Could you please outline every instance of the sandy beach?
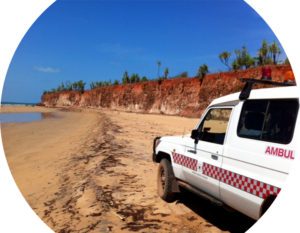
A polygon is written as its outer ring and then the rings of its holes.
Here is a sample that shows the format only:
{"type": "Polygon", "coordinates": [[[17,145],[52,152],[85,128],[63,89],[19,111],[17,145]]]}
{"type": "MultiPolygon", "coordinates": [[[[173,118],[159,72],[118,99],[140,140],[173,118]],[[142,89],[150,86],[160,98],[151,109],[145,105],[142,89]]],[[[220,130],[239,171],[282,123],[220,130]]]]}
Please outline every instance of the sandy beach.
{"type": "Polygon", "coordinates": [[[255,222],[247,217],[236,212],[230,212],[190,193],[183,193],[175,203],[166,203],[157,196],[156,182],[157,164],[152,163],[152,142],[154,137],[166,135],[180,135],[189,133],[197,123],[199,119],[160,115],[154,115],[130,113],[92,109],[55,109],[39,107],[29,107],[9,106],[9,108],[3,107],[0,112],[54,112],[59,117],[26,123],[10,123],[1,125],[3,144],[8,164],[15,180],[24,197],[40,218],[56,232],[62,233],[69,232],[204,232],[244,232],[255,222]]]}
{"type": "Polygon", "coordinates": [[[50,112],[54,112],[58,110],[54,108],[49,108],[37,106],[23,105],[5,105],[0,107],[0,113],[26,113],[41,112],[45,113],[50,112]]]}

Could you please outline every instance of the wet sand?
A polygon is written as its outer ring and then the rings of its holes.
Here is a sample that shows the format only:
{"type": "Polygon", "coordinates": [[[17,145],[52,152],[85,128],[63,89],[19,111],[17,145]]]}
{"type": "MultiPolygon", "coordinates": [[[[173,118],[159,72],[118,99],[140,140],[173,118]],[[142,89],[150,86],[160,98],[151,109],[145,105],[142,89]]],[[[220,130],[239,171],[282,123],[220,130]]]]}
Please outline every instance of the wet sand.
{"type": "Polygon", "coordinates": [[[5,124],[1,126],[3,143],[7,160],[15,180],[26,200],[39,216],[56,232],[183,232],[244,232],[255,222],[236,212],[231,213],[204,200],[190,193],[181,194],[175,203],[166,203],[157,196],[156,182],[157,164],[152,163],[152,141],[154,137],[165,135],[180,135],[189,133],[197,123],[198,119],[159,115],[152,115],[96,110],[75,110],[67,109],[55,112],[62,117],[21,124],[5,124]]]}
{"type": "Polygon", "coordinates": [[[59,110],[54,108],[49,108],[37,106],[33,106],[27,105],[29,106],[21,105],[3,105],[2,107],[1,105],[0,112],[3,113],[23,113],[40,112],[53,112],[59,110]]]}

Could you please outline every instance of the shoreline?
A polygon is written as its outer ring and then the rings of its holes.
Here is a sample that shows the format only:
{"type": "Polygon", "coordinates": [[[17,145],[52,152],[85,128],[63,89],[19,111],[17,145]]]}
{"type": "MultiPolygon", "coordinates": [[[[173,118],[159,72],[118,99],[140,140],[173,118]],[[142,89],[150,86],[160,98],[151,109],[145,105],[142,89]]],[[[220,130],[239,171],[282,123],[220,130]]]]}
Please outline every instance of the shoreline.
{"type": "Polygon", "coordinates": [[[50,112],[59,111],[55,108],[52,108],[36,106],[26,105],[1,105],[0,112],[1,113],[30,113],[39,112],[43,113],[46,112],[50,112]]]}
{"type": "Polygon", "coordinates": [[[116,112],[131,113],[135,114],[148,115],[154,115],[163,116],[176,117],[192,119],[200,119],[200,117],[193,117],[180,115],[172,114],[160,113],[152,112],[154,113],[149,113],[141,111],[137,111],[137,112],[131,110],[125,111],[127,110],[121,110],[105,108],[89,107],[68,106],[58,107],[35,106],[26,105],[2,105],[0,109],[0,113],[20,113],[49,112],[67,111],[80,112],[84,111],[85,112],[97,112],[101,111],[116,112]]]}
{"type": "Polygon", "coordinates": [[[26,123],[55,118],[59,117],[59,111],[56,109],[52,109],[34,106],[22,105],[9,105],[5,106],[1,106],[0,113],[0,117],[1,121],[0,123],[1,127],[2,127],[7,124],[22,124],[26,123]]]}

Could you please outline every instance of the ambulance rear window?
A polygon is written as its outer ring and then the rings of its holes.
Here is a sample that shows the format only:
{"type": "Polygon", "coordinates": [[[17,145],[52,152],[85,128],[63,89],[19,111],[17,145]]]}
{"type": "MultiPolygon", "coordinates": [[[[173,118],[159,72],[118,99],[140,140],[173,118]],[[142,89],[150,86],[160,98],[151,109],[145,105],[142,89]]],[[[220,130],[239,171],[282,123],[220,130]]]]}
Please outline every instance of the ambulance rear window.
{"type": "Polygon", "coordinates": [[[248,138],[283,144],[287,144],[291,142],[293,135],[299,107],[298,99],[288,99],[286,100],[248,100],[244,103],[239,121],[237,134],[240,137],[248,138]]]}

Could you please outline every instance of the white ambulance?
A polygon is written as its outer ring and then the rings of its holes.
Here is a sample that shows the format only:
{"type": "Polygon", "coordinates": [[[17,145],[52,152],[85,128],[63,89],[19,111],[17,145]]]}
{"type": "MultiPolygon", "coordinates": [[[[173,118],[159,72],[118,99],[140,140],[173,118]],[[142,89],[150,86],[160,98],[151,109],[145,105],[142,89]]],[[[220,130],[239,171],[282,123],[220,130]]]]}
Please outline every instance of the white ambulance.
{"type": "Polygon", "coordinates": [[[180,191],[182,187],[211,200],[216,203],[231,207],[254,219],[260,218],[272,203],[282,188],[289,171],[291,165],[296,157],[296,143],[300,140],[294,137],[294,132],[299,130],[299,122],[297,118],[299,107],[299,94],[291,82],[280,83],[270,81],[268,76],[260,80],[243,79],[246,83],[242,92],[229,95],[216,99],[211,103],[203,114],[197,126],[189,135],[158,137],[154,139],[153,148],[153,161],[159,163],[158,174],[158,192],[161,198],[168,202],[175,201],[176,193],[180,191]],[[276,85],[285,87],[266,88],[251,91],[254,83],[260,83],[276,85]]]}

